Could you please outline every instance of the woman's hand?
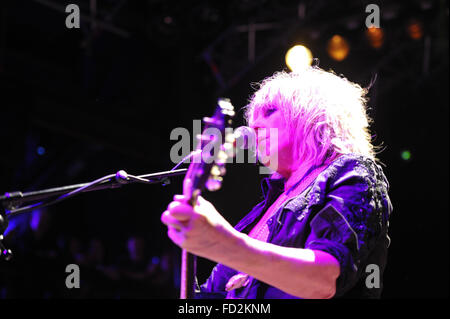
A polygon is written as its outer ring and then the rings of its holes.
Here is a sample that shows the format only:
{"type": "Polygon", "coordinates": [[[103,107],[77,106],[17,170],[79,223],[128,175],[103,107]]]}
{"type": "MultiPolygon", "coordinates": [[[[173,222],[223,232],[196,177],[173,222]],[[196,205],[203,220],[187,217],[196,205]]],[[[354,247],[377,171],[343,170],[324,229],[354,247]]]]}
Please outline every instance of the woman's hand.
{"type": "Polygon", "coordinates": [[[196,207],[193,207],[187,203],[187,199],[182,195],[174,195],[174,201],[169,204],[167,210],[161,215],[161,221],[168,226],[168,236],[174,243],[192,253],[206,258],[215,259],[218,255],[227,253],[225,246],[228,240],[230,240],[236,232],[232,226],[220,215],[212,204],[199,196],[196,207]]]}
{"type": "MultiPolygon", "coordinates": [[[[336,280],[340,273],[340,266],[336,258],[325,252],[308,249],[289,247],[284,247],[260,241],[238,232],[219,214],[212,204],[200,197],[195,208],[190,206],[184,196],[177,194],[161,217],[162,222],[168,226],[169,237],[179,246],[194,254],[222,264],[280,289],[289,294],[302,298],[330,298],[335,294],[336,286],[336,280]]],[[[247,278],[243,275],[234,277],[227,285],[226,290],[230,290],[248,284],[247,278]]]]}

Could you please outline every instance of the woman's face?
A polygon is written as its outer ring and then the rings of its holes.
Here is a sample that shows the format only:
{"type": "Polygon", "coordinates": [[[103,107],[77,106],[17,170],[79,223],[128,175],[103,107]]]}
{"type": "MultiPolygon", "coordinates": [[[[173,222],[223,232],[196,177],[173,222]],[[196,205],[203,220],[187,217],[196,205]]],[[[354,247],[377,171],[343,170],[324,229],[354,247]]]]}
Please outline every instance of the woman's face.
{"type": "Polygon", "coordinates": [[[289,173],[292,162],[292,157],[293,149],[288,127],[281,110],[274,106],[271,106],[265,109],[259,109],[255,110],[253,117],[249,125],[256,133],[257,157],[262,164],[279,173],[284,176],[289,173]]]}

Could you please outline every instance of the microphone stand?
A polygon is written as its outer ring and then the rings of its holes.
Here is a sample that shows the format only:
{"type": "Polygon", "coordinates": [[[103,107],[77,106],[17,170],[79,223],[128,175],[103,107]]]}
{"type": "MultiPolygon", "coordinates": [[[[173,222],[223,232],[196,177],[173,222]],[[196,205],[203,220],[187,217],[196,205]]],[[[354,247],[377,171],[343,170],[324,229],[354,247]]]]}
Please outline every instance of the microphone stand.
{"type": "Polygon", "coordinates": [[[11,192],[6,192],[4,196],[0,196],[0,259],[9,260],[12,258],[12,252],[2,244],[3,234],[6,230],[8,226],[9,218],[27,212],[43,207],[46,207],[62,201],[81,193],[105,189],[117,188],[127,184],[138,183],[151,184],[162,183],[163,186],[170,184],[169,178],[174,176],[183,175],[187,172],[187,169],[173,169],[173,170],[137,176],[129,175],[125,171],[121,170],[114,174],[107,175],[92,182],[65,186],[23,193],[19,191],[11,192]],[[35,201],[41,201],[27,206],[21,206],[27,203],[35,201]]]}

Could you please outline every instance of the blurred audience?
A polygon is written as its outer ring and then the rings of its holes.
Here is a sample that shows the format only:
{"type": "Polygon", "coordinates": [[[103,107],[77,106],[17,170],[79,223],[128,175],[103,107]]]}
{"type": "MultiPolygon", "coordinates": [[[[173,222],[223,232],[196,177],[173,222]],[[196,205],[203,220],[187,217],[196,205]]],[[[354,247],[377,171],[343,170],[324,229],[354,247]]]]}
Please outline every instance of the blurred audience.
{"type": "Polygon", "coordinates": [[[25,227],[17,227],[15,231],[8,232],[5,238],[5,242],[13,251],[14,256],[12,260],[8,262],[2,262],[6,290],[3,295],[7,298],[52,298],[57,296],[60,288],[57,283],[64,282],[64,270],[63,261],[57,258],[59,254],[58,251],[57,238],[55,230],[52,226],[52,216],[45,208],[34,211],[29,214],[28,218],[23,220],[25,227]],[[62,273],[58,269],[63,269],[62,273]]]}
{"type": "Polygon", "coordinates": [[[119,262],[119,268],[121,279],[121,297],[126,298],[167,298],[172,288],[170,262],[166,261],[171,258],[164,257],[149,256],[145,241],[141,236],[131,236],[127,242],[127,255],[121,258],[119,262]]]}
{"type": "Polygon", "coordinates": [[[160,254],[154,254],[149,244],[143,236],[137,235],[130,236],[127,241],[116,247],[105,245],[104,240],[99,238],[80,238],[71,235],[59,234],[52,223],[52,215],[43,209],[30,213],[26,219],[23,218],[5,234],[5,242],[13,251],[14,257],[10,262],[0,261],[0,298],[127,298],[131,299],[142,298],[176,298],[177,294],[174,288],[174,265],[172,252],[164,252],[160,254]],[[65,272],[67,264],[77,264],[80,268],[80,288],[68,289],[64,283],[69,274],[65,272]]]}

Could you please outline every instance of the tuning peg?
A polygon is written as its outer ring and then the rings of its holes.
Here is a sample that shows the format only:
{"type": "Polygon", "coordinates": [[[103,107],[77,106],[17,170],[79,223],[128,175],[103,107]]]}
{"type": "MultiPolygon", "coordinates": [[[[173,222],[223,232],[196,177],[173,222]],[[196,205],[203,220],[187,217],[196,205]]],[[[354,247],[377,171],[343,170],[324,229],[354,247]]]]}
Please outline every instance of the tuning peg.
{"type": "Polygon", "coordinates": [[[210,174],[214,177],[222,175],[220,173],[220,169],[218,165],[213,165],[211,169],[210,174]]]}
{"type": "Polygon", "coordinates": [[[230,157],[234,157],[234,148],[232,143],[225,142],[221,147],[221,150],[226,153],[227,158],[230,157]]]}
{"type": "Polygon", "coordinates": [[[212,176],[224,176],[226,172],[225,165],[223,164],[217,164],[213,166],[210,173],[211,173],[212,176]]]}
{"type": "Polygon", "coordinates": [[[222,112],[230,116],[234,116],[235,115],[234,108],[229,99],[225,98],[220,98],[218,101],[218,103],[222,109],[222,112]]]}
{"type": "Polygon", "coordinates": [[[229,130],[227,130],[225,136],[225,142],[229,143],[234,144],[235,140],[236,140],[236,136],[234,132],[229,130]]]}
{"type": "Polygon", "coordinates": [[[223,164],[225,164],[227,162],[228,156],[226,152],[221,148],[217,155],[216,163],[220,165],[223,164]]]}
{"type": "Polygon", "coordinates": [[[204,117],[203,120],[204,123],[207,124],[212,125],[216,127],[219,127],[223,122],[216,118],[204,117]]]}
{"type": "Polygon", "coordinates": [[[211,141],[211,136],[206,136],[202,134],[198,134],[197,133],[196,138],[198,142],[206,143],[211,141]]]}
{"type": "Polygon", "coordinates": [[[221,188],[222,182],[223,180],[221,176],[213,176],[209,178],[206,183],[206,188],[210,191],[215,191],[221,188]]]}

